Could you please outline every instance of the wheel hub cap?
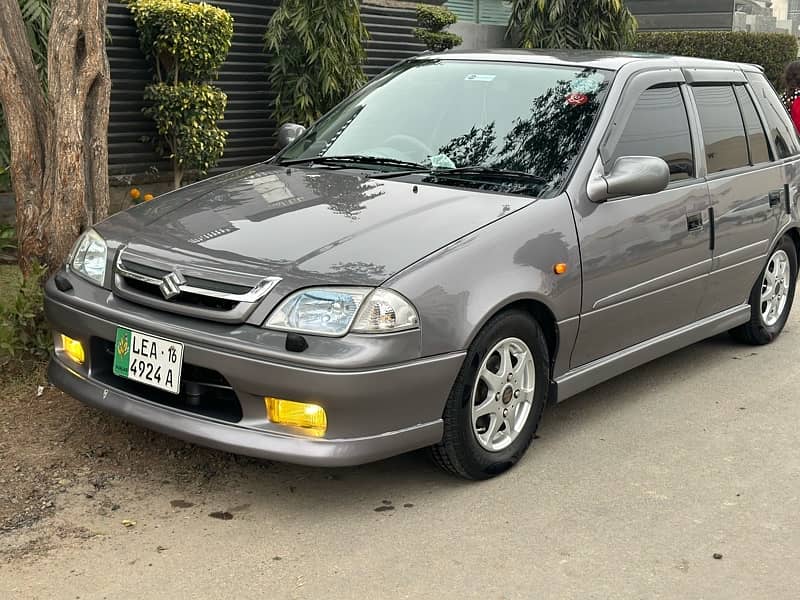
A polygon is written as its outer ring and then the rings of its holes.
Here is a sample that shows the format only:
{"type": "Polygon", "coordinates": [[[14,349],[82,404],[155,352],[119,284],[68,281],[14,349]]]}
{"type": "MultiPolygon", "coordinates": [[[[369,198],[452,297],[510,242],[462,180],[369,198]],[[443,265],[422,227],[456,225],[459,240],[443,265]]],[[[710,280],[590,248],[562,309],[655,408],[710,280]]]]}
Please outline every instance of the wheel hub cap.
{"type": "Polygon", "coordinates": [[[484,449],[495,452],[505,449],[517,438],[527,422],[532,407],[535,385],[535,366],[532,353],[525,342],[517,338],[507,338],[496,344],[487,354],[479,370],[473,387],[471,417],[472,429],[477,441],[484,449]]]}
{"type": "Polygon", "coordinates": [[[506,386],[503,392],[502,397],[502,401],[504,405],[508,405],[513,398],[514,392],[512,386],[506,386]]]}

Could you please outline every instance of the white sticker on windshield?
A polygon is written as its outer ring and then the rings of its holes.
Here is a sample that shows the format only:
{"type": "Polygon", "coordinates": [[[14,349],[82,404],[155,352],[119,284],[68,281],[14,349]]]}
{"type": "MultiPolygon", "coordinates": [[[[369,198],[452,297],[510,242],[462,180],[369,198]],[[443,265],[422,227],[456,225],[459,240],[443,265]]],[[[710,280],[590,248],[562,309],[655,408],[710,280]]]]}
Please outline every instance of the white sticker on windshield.
{"type": "Polygon", "coordinates": [[[456,164],[445,154],[438,154],[438,155],[429,157],[427,160],[429,161],[432,168],[437,169],[452,169],[456,168],[456,164]]]}
{"type": "Polygon", "coordinates": [[[496,75],[480,74],[470,74],[465,77],[465,81],[491,82],[496,78],[496,75]]]}
{"type": "Polygon", "coordinates": [[[573,93],[588,94],[595,94],[600,88],[605,79],[602,74],[594,73],[590,74],[590,75],[574,79],[570,84],[570,89],[573,93]]]}

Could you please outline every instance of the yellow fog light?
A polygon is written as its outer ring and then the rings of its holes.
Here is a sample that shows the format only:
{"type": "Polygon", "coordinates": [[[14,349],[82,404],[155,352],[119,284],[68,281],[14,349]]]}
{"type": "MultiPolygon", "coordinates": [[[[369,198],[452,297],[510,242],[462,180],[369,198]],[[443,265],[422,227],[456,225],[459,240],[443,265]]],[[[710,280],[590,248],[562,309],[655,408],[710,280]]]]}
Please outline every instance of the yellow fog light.
{"type": "Polygon", "coordinates": [[[61,333],[61,341],[63,352],[73,361],[79,364],[83,364],[85,360],[85,354],[83,346],[81,342],[65,335],[61,333]]]}
{"type": "Polygon", "coordinates": [[[278,424],[303,428],[315,435],[323,435],[327,428],[327,417],[324,409],[318,405],[303,403],[270,397],[265,397],[268,417],[271,422],[278,424]]]}

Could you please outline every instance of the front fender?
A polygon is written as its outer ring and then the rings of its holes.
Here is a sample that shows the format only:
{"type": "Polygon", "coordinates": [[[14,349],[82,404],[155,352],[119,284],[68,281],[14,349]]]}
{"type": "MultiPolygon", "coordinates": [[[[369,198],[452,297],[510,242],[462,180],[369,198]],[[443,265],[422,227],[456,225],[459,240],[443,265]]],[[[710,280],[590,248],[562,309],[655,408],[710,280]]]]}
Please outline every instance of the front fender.
{"type": "MultiPolygon", "coordinates": [[[[571,206],[566,194],[554,198],[539,200],[447,246],[400,272],[384,284],[409,298],[419,311],[422,340],[422,356],[428,356],[466,349],[488,319],[508,305],[519,300],[535,300],[545,306],[558,322],[578,316],[581,298],[580,254],[571,206]],[[556,263],[567,263],[567,272],[559,276],[553,271],[556,263]]],[[[572,340],[563,338],[560,352],[571,352],[572,340]]]]}

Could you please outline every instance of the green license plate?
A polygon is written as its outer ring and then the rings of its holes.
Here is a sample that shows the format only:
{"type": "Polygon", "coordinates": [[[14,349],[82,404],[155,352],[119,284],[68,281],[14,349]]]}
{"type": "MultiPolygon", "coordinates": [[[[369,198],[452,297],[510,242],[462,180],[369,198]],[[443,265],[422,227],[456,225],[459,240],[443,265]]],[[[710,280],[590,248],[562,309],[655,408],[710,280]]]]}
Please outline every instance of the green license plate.
{"type": "Polygon", "coordinates": [[[183,358],[183,344],[144,333],[123,328],[117,328],[114,357],[113,374],[176,394],[180,393],[180,382],[183,358]]]}

